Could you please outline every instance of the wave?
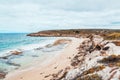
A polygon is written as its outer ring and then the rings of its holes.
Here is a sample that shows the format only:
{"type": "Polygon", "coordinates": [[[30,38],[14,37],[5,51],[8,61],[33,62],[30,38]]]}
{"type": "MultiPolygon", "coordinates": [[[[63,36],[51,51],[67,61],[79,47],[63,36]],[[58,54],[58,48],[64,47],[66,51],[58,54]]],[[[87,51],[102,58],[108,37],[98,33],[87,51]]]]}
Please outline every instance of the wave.
{"type": "Polygon", "coordinates": [[[49,44],[53,43],[56,39],[52,39],[50,40],[46,40],[43,42],[36,43],[32,44],[28,44],[20,46],[13,47],[12,49],[8,49],[0,52],[0,57],[6,56],[9,55],[10,52],[13,51],[20,51],[25,52],[23,51],[33,50],[37,48],[41,48],[49,44]]]}

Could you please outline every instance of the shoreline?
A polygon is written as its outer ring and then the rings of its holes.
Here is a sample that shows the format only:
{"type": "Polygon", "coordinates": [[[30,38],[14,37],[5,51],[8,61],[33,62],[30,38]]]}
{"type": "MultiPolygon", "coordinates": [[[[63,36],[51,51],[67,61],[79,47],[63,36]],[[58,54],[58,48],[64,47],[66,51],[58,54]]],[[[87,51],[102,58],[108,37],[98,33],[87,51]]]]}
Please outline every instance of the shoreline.
{"type": "Polygon", "coordinates": [[[9,73],[4,80],[21,80],[22,77],[22,80],[40,80],[38,79],[44,80],[42,79],[47,80],[49,80],[51,78],[50,74],[54,74],[61,70],[66,68],[67,67],[71,67],[70,62],[69,56],[70,57],[72,58],[73,56],[74,55],[78,53],[78,50],[75,48],[79,47],[79,45],[83,40],[84,39],[73,38],[71,42],[67,44],[69,45],[64,49],[63,50],[63,51],[57,54],[58,55],[54,57],[56,58],[52,58],[52,60],[42,66],[41,67],[41,63],[40,65],[35,65],[37,66],[30,68],[32,69],[21,70],[19,73],[19,70],[14,72],[9,73]],[[34,78],[33,76],[34,74],[34,78]],[[65,65],[66,64],[68,65],[65,65]]]}
{"type": "MultiPolygon", "coordinates": [[[[120,69],[120,40],[106,40],[102,37],[98,35],[92,35],[88,37],[74,38],[71,39],[71,40],[65,48],[59,53],[56,56],[52,56],[48,62],[49,63],[42,64],[42,66],[39,64],[33,66],[33,67],[22,70],[20,70],[13,72],[9,73],[4,80],[119,80],[120,78],[120,73],[119,75],[120,69]],[[104,74],[105,73],[107,74],[104,74]]],[[[53,44],[55,45],[63,42],[62,40],[58,40],[58,41],[53,44]]]]}
{"type": "Polygon", "coordinates": [[[0,79],[4,79],[8,73],[9,74],[11,72],[13,72],[17,70],[21,70],[29,67],[34,66],[34,64],[39,64],[40,61],[42,63],[43,62],[50,57],[51,57],[56,54],[60,51],[68,44],[65,43],[67,43],[67,39],[63,38],[62,38],[64,43],[63,44],[59,42],[59,43],[52,44],[56,41],[59,40],[61,40],[61,38],[50,38],[50,40],[47,40],[46,38],[42,38],[46,40],[44,41],[46,42],[41,42],[43,43],[39,44],[40,42],[37,44],[32,44],[35,46],[30,46],[30,47],[25,45],[25,47],[27,47],[27,49],[29,48],[29,50],[24,49],[21,50],[19,46],[19,49],[16,48],[15,50],[11,50],[6,53],[2,54],[4,55],[1,54],[0,59],[0,66],[1,64],[0,71],[0,79]],[[66,42],[64,42],[65,40],[66,42]]]}

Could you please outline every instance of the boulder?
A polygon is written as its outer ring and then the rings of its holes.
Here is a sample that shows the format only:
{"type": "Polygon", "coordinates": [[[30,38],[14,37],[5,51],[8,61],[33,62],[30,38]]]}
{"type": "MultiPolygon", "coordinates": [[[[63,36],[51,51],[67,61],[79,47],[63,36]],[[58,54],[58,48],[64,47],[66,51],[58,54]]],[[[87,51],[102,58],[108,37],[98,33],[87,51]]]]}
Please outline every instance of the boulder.
{"type": "Polygon", "coordinates": [[[16,51],[11,51],[9,52],[13,55],[18,55],[22,53],[23,52],[19,51],[15,50],[16,51]]]}

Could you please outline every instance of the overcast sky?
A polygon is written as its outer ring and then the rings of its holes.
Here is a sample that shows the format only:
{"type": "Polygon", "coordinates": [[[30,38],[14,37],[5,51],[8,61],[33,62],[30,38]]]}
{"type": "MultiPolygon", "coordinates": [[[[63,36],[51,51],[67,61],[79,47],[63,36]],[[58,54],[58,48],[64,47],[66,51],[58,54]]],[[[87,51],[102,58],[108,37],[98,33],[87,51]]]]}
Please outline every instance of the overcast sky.
{"type": "Polygon", "coordinates": [[[119,28],[120,30],[120,0],[0,0],[0,32],[34,32],[42,30],[55,29],[65,29],[84,28],[109,28],[107,29],[114,28],[119,28]]]}

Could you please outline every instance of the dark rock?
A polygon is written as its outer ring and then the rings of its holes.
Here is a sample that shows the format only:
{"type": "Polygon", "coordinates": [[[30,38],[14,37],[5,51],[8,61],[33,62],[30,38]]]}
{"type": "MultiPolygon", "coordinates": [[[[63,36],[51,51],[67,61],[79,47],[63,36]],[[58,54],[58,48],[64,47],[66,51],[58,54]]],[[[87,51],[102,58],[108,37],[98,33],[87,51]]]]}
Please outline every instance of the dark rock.
{"type": "Polygon", "coordinates": [[[53,79],[54,78],[57,78],[59,76],[56,74],[52,74],[53,79]]]}
{"type": "Polygon", "coordinates": [[[105,50],[105,51],[109,49],[111,47],[108,46],[106,47],[104,47],[103,50],[105,50]]]}
{"type": "Polygon", "coordinates": [[[11,56],[13,55],[11,54],[9,55],[5,55],[7,56],[0,57],[0,59],[7,59],[11,56]]]}
{"type": "Polygon", "coordinates": [[[101,50],[101,46],[100,45],[96,45],[96,49],[99,50],[101,50]]]}
{"type": "Polygon", "coordinates": [[[52,75],[50,74],[48,75],[47,75],[43,78],[46,78],[52,75]]]}
{"type": "Polygon", "coordinates": [[[19,68],[20,64],[10,63],[12,62],[7,62],[7,64],[15,66],[18,66],[19,68]]]}
{"type": "Polygon", "coordinates": [[[34,50],[40,50],[44,48],[39,47],[41,48],[37,48],[34,50]]]}
{"type": "Polygon", "coordinates": [[[80,63],[76,61],[74,62],[73,63],[72,61],[71,66],[75,66],[74,67],[78,65],[80,63]]]}
{"type": "Polygon", "coordinates": [[[0,79],[4,79],[6,75],[6,73],[4,72],[0,72],[0,79]]]}
{"type": "Polygon", "coordinates": [[[0,57],[0,59],[8,59],[8,57],[6,56],[2,57],[0,57]]]}
{"type": "Polygon", "coordinates": [[[92,44],[89,48],[89,50],[93,50],[94,48],[94,46],[92,44]]]}
{"type": "Polygon", "coordinates": [[[45,46],[45,47],[49,48],[53,46],[52,44],[49,44],[45,46]]]}
{"type": "Polygon", "coordinates": [[[53,68],[56,69],[57,69],[57,65],[56,67],[53,68]]]}

